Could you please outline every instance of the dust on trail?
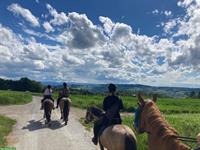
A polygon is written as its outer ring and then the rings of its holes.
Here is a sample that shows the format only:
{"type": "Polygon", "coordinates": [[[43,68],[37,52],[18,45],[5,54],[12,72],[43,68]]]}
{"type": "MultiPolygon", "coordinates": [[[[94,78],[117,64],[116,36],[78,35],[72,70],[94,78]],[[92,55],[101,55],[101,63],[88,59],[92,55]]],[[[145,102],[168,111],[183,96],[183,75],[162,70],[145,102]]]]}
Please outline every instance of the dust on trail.
{"type": "Polygon", "coordinates": [[[83,116],[83,111],[75,108],[71,108],[68,125],[65,127],[60,119],[60,113],[58,109],[55,109],[52,113],[52,123],[51,127],[47,127],[44,123],[43,115],[43,111],[40,110],[40,97],[34,96],[32,102],[28,104],[24,105],[0,106],[0,113],[9,117],[17,120],[17,124],[15,125],[12,133],[8,137],[9,146],[18,148],[17,150],[71,150],[99,150],[98,146],[94,146],[91,141],[91,134],[87,131],[85,129],[79,122],[79,118],[83,116]]]}

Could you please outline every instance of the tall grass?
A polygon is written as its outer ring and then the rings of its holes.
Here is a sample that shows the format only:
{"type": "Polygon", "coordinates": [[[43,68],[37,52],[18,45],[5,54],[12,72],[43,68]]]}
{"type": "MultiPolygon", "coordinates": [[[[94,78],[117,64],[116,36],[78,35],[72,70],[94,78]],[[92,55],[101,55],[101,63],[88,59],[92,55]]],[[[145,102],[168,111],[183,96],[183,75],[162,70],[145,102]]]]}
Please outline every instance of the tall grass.
{"type": "Polygon", "coordinates": [[[19,104],[24,104],[30,102],[32,100],[32,96],[31,93],[27,92],[23,92],[9,91],[0,91],[0,105],[4,105],[19,104]]]}

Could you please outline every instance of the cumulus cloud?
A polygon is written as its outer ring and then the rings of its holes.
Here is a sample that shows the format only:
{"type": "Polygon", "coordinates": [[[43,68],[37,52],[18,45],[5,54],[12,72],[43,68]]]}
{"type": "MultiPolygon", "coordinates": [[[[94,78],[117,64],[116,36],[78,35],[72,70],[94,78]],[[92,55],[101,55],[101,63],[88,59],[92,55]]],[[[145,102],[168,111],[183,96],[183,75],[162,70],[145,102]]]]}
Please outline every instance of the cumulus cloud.
{"type": "Polygon", "coordinates": [[[50,20],[50,23],[54,25],[54,26],[58,25],[62,25],[68,22],[68,18],[66,14],[63,12],[59,13],[55,10],[57,9],[55,9],[49,4],[46,5],[46,6],[51,16],[53,16],[53,18],[54,19],[50,20]]]}
{"type": "Polygon", "coordinates": [[[18,4],[14,3],[10,5],[9,5],[7,9],[17,15],[21,16],[27,21],[30,23],[31,23],[31,25],[35,27],[39,27],[40,25],[40,24],[37,18],[32,14],[30,10],[24,8],[18,4]]]}
{"type": "MultiPolygon", "coordinates": [[[[10,28],[0,25],[0,49],[0,72],[5,72],[1,76],[13,77],[19,76],[23,73],[40,80],[64,80],[80,82],[93,82],[100,83],[104,82],[137,83],[149,84],[154,83],[160,83],[164,84],[182,82],[179,79],[184,77],[189,71],[198,73],[200,61],[200,57],[199,53],[200,45],[198,41],[200,40],[199,15],[199,6],[198,2],[194,3],[187,0],[178,3],[178,6],[186,9],[186,16],[175,18],[170,18],[165,22],[163,22],[161,26],[168,37],[162,38],[155,36],[149,36],[137,34],[130,26],[121,22],[113,22],[110,18],[102,16],[99,17],[100,24],[95,24],[88,18],[86,14],[81,14],[74,12],[66,14],[63,12],[59,13],[55,8],[48,4],[46,6],[48,10],[48,17],[44,17],[45,20],[43,24],[46,33],[39,32],[23,27],[23,31],[31,37],[27,38],[14,33],[10,28]],[[48,41],[46,44],[41,42],[40,38],[48,41]],[[12,75],[9,74],[7,67],[11,68],[12,75]]],[[[162,14],[168,16],[173,16],[171,11],[163,11],[162,14]]],[[[154,9],[153,14],[160,14],[160,11],[154,9]]],[[[42,14],[46,16],[47,14],[42,14]]]]}
{"type": "Polygon", "coordinates": [[[199,32],[200,34],[200,25],[199,27],[200,21],[200,3],[199,1],[183,0],[185,1],[178,2],[178,5],[186,9],[186,16],[185,16],[182,18],[177,18],[177,20],[179,20],[176,27],[178,28],[177,32],[173,33],[176,38],[181,37],[186,37],[183,39],[181,39],[176,42],[177,50],[177,51],[173,53],[179,54],[177,56],[171,60],[170,64],[175,65],[180,65],[193,67],[195,69],[199,69],[200,67],[200,54],[199,56],[200,50],[200,46],[199,42],[200,38],[199,32]]]}

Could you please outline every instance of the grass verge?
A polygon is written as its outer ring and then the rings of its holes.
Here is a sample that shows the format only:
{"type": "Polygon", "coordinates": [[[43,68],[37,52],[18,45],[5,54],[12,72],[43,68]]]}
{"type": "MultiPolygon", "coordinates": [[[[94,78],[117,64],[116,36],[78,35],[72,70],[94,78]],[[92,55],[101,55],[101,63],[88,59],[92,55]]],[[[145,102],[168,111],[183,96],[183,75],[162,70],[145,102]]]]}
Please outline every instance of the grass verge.
{"type": "Polygon", "coordinates": [[[0,147],[6,147],[7,145],[6,136],[12,131],[12,127],[16,122],[15,120],[8,118],[4,116],[0,115],[0,147]]]}

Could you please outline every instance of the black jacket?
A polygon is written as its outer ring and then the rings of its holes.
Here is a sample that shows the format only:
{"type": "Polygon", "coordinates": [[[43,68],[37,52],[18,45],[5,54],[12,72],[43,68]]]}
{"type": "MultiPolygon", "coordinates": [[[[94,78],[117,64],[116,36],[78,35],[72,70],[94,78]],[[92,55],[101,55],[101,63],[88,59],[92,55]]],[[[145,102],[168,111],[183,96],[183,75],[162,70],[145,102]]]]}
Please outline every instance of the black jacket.
{"type": "Polygon", "coordinates": [[[110,108],[111,110],[114,105],[118,105],[118,109],[117,109],[113,111],[117,111],[112,113],[114,113],[113,116],[114,114],[113,118],[121,120],[120,113],[119,113],[122,108],[123,110],[123,105],[122,101],[118,96],[112,95],[113,96],[108,96],[104,99],[103,104],[103,110],[107,112],[108,110],[109,112],[110,108]]]}

